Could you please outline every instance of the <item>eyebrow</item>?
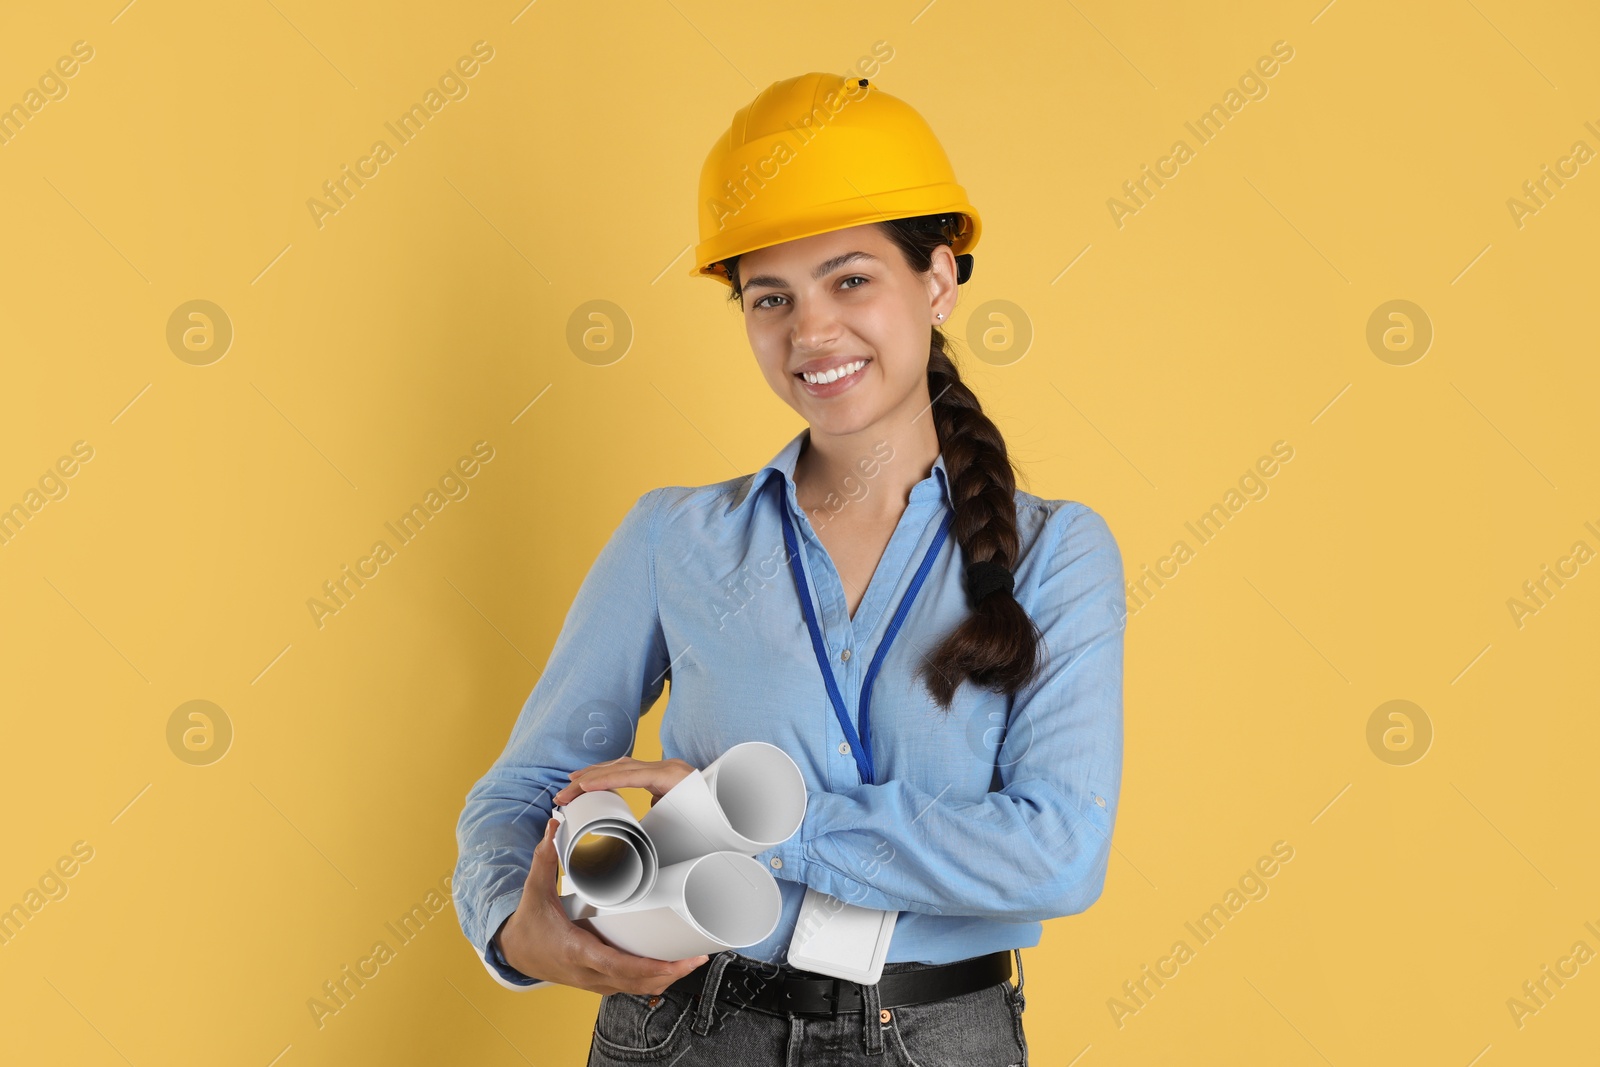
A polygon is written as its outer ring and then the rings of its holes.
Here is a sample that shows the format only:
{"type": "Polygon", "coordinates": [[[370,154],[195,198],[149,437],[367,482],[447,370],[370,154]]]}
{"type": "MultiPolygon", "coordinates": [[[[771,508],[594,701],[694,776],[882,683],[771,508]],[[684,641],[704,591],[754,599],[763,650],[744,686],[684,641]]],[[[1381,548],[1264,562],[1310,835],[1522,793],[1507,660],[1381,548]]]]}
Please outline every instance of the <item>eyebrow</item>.
{"type": "MultiPolygon", "coordinates": [[[[819,280],[828,274],[858,259],[864,259],[877,262],[877,258],[863,251],[851,251],[834,257],[820,264],[812,273],[813,280],[819,280]]],[[[744,284],[745,289],[764,287],[782,288],[787,286],[787,282],[781,278],[768,274],[762,274],[748,279],[744,284]]]]}

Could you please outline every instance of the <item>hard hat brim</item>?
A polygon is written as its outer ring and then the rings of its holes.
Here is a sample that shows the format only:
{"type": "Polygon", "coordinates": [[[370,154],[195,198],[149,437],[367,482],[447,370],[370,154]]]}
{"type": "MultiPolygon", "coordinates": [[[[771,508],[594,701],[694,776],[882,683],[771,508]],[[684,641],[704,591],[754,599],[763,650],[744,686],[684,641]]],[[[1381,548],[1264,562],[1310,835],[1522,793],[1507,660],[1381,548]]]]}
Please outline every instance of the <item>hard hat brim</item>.
{"type": "Polygon", "coordinates": [[[806,217],[790,219],[777,223],[765,220],[719,234],[696,248],[696,262],[689,275],[714,278],[731,288],[732,283],[723,266],[723,261],[758,249],[857,226],[919,216],[953,213],[965,216],[966,228],[950,243],[957,256],[971,251],[981,235],[981,220],[960,185],[941,184],[874,196],[870,204],[857,197],[818,207],[806,217]],[[942,204],[930,211],[929,203],[942,204]]]}

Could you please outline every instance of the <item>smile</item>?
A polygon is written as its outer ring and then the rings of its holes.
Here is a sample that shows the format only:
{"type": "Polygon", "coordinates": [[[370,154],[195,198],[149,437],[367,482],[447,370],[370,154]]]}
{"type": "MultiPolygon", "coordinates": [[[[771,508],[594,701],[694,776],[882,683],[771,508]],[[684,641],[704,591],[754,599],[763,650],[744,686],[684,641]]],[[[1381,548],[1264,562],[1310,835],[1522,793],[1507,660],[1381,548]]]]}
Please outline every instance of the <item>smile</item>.
{"type": "Polygon", "coordinates": [[[859,360],[819,374],[802,373],[797,375],[809,384],[816,385],[825,385],[856,374],[870,361],[859,360]]]}

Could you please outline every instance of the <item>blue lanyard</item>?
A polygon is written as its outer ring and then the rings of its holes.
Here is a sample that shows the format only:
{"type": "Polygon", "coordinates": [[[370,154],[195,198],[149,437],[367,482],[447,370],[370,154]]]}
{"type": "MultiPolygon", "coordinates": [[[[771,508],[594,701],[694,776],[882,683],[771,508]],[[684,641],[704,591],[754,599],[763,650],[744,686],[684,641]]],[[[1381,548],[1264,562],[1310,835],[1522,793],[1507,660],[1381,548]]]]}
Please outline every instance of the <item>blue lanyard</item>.
{"type": "MultiPolygon", "coordinates": [[[[796,539],[784,498],[780,494],[779,507],[783,524],[785,543],[816,658],[841,727],[850,744],[863,784],[875,784],[875,772],[871,753],[870,712],[871,688],[882,663],[945,540],[954,515],[948,508],[933,541],[889,625],[864,678],[859,704],[860,732],[851,723],[832,670],[804,574],[796,539]]],[[[781,487],[784,479],[772,479],[781,487]]]]}

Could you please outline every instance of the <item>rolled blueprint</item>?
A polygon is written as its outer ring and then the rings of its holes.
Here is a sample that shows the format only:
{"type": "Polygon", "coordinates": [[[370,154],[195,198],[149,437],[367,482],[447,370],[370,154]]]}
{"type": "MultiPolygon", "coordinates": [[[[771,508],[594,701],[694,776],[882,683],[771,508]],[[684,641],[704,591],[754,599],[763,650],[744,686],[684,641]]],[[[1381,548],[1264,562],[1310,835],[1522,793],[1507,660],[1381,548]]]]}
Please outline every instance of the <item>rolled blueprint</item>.
{"type": "Polygon", "coordinates": [[[565,874],[558,891],[567,914],[622,951],[666,961],[746,947],[769,937],[781,916],[781,894],[772,875],[752,856],[786,841],[801,826],[806,808],[806,786],[798,768],[783,750],[762,741],[735,745],[704,769],[694,771],[661,797],[643,818],[635,821],[626,803],[609,789],[583,794],[561,808],[555,846],[565,874]]]}
{"type": "Polygon", "coordinates": [[[690,775],[661,797],[640,822],[654,845],[663,866],[715,851],[728,851],[752,856],[784,842],[800,827],[806,807],[806,787],[800,770],[781,748],[762,742],[748,742],[733,746],[703,770],[690,775]]]}
{"type": "Polygon", "coordinates": [[[569,885],[595,906],[628,906],[642,899],[656,883],[660,861],[655,847],[625,801],[614,791],[601,790],[581,794],[563,807],[554,843],[569,885]]]}
{"type": "Polygon", "coordinates": [[[774,879],[757,859],[721,850],[662,868],[656,886],[642,902],[630,909],[584,908],[577,916],[605,941],[631,954],[664,960],[674,960],[753,945],[771,934],[781,915],[781,893],[774,879]]]}

